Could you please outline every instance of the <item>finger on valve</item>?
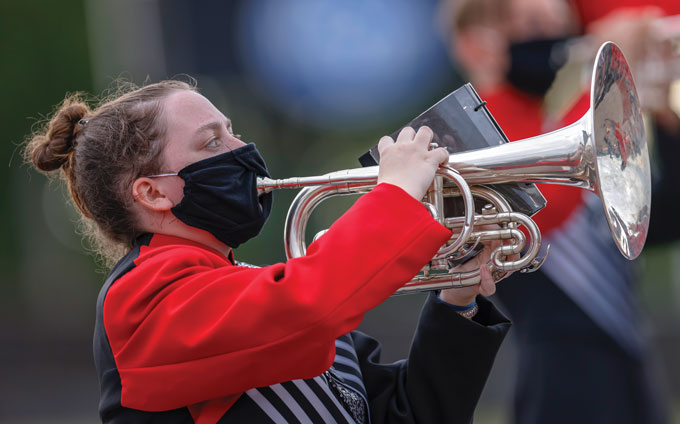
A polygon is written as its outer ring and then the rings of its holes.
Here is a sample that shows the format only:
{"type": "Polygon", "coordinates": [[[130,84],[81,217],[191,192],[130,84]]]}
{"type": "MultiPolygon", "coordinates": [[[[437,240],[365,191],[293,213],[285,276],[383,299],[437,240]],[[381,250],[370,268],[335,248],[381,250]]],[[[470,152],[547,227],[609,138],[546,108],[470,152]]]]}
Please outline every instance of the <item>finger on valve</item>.
{"type": "Polygon", "coordinates": [[[479,292],[481,294],[484,296],[490,296],[494,294],[496,290],[496,282],[488,265],[485,264],[480,267],[480,279],[481,277],[479,292]]]}
{"type": "Polygon", "coordinates": [[[397,137],[396,143],[403,143],[413,141],[417,133],[416,132],[412,127],[404,127],[400,132],[398,136],[397,137]]]}
{"type": "Polygon", "coordinates": [[[438,147],[434,149],[433,148],[432,153],[437,163],[441,165],[445,165],[448,164],[449,160],[449,154],[446,148],[444,147],[438,147]]]}
{"type": "Polygon", "coordinates": [[[378,152],[382,155],[383,151],[389,146],[394,144],[396,142],[389,136],[384,136],[379,140],[378,147],[378,152]]]}
{"type": "Polygon", "coordinates": [[[432,140],[434,135],[432,131],[429,127],[425,126],[421,126],[418,130],[413,139],[415,143],[416,142],[421,146],[422,146],[427,150],[429,150],[429,145],[432,140]]]}

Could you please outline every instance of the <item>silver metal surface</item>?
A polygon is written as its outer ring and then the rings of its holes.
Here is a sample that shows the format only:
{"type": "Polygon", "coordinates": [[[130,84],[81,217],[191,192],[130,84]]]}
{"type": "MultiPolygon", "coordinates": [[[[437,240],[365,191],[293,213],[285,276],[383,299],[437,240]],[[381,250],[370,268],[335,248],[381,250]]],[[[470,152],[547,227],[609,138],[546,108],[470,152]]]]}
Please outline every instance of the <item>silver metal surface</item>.
{"type": "Polygon", "coordinates": [[[629,259],[637,258],[644,246],[649,223],[651,196],[651,184],[649,158],[642,114],[633,79],[622,52],[614,43],[609,42],[601,46],[595,63],[591,85],[591,108],[580,120],[569,126],[547,134],[495,147],[459,153],[450,156],[449,164],[461,174],[469,184],[485,184],[523,181],[577,186],[593,191],[601,198],[613,238],[622,254],[629,259]]]}
{"type": "MultiPolygon", "coordinates": [[[[284,230],[284,244],[287,258],[301,257],[306,254],[305,236],[307,223],[316,206],[328,198],[340,195],[362,194],[371,190],[377,181],[378,167],[368,167],[335,172],[319,177],[308,177],[302,182],[298,179],[281,180],[277,182],[261,181],[269,188],[273,186],[291,188],[308,185],[295,198],[289,209],[284,230]]],[[[466,182],[455,170],[447,166],[442,166],[436,172],[437,176],[445,179],[457,188],[464,201],[466,213],[460,232],[454,242],[440,249],[439,255],[446,255],[461,249],[468,239],[474,224],[474,199],[466,182]]],[[[435,207],[428,207],[434,218],[439,220],[443,224],[443,213],[435,207]]]]}
{"type": "MultiPolygon", "coordinates": [[[[445,245],[419,275],[397,292],[401,293],[473,285],[479,282],[480,270],[462,273],[453,272],[449,259],[472,249],[469,245],[484,240],[511,240],[513,244],[503,245],[493,252],[488,266],[498,281],[512,271],[532,272],[539,268],[545,258],[537,258],[541,245],[540,231],[529,216],[512,211],[508,203],[496,191],[478,185],[517,182],[549,183],[575,186],[594,191],[601,198],[613,238],[622,254],[629,259],[637,257],[643,248],[648,228],[651,196],[650,169],[643,121],[635,85],[623,54],[615,44],[609,42],[602,45],[595,61],[591,89],[591,108],[579,121],[562,129],[536,137],[494,147],[451,154],[448,165],[439,168],[435,182],[424,203],[433,216],[453,231],[452,241],[445,245]],[[463,196],[465,215],[458,217],[443,217],[443,198],[449,196],[463,196]],[[491,204],[495,213],[474,214],[474,197],[481,198],[491,204]],[[479,225],[499,224],[500,230],[481,231],[479,225]],[[517,228],[524,225],[529,235],[529,247],[525,249],[526,238],[517,228]],[[524,252],[519,259],[509,261],[506,257],[524,252]]],[[[309,216],[318,204],[331,196],[367,193],[377,182],[378,166],[332,172],[323,176],[295,178],[280,180],[258,179],[258,191],[265,192],[280,188],[303,188],[290,207],[284,232],[286,253],[289,258],[304,256],[306,249],[304,237],[309,216]]]]}

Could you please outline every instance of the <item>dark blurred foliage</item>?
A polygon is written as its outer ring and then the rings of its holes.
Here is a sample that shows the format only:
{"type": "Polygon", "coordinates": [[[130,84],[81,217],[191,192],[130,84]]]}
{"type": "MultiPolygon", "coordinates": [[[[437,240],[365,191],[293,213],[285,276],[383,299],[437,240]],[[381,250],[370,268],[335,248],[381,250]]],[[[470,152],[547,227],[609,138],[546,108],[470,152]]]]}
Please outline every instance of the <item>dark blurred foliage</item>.
{"type": "Polygon", "coordinates": [[[36,123],[64,98],[65,92],[92,89],[84,11],[81,0],[54,2],[29,0],[24,2],[0,1],[0,80],[4,81],[0,105],[3,139],[0,145],[0,215],[0,253],[0,363],[0,417],[30,416],[32,409],[37,416],[79,416],[82,412],[71,415],[74,405],[73,397],[80,397],[96,403],[96,381],[91,381],[92,368],[88,353],[89,345],[86,334],[91,332],[91,306],[84,306],[97,291],[85,277],[93,272],[92,261],[81,251],[66,249],[49,234],[46,222],[49,213],[62,220],[61,225],[73,234],[73,227],[64,208],[61,194],[49,196],[57,205],[50,210],[43,210],[45,179],[22,165],[21,144],[36,123]]]}
{"type": "Polygon", "coordinates": [[[2,162],[0,177],[4,182],[0,187],[0,198],[3,203],[0,209],[0,234],[4,235],[0,246],[0,264],[3,270],[0,290],[16,293],[17,287],[13,282],[17,279],[19,262],[18,237],[18,215],[10,200],[19,196],[17,185],[7,183],[20,175],[22,159],[19,146],[40,117],[40,113],[46,114],[63,98],[67,91],[91,90],[91,80],[88,49],[84,20],[84,12],[81,1],[65,0],[47,10],[44,6],[50,2],[30,0],[23,2],[0,1],[0,49],[2,60],[0,71],[4,85],[0,109],[4,142],[0,145],[2,162]]]}

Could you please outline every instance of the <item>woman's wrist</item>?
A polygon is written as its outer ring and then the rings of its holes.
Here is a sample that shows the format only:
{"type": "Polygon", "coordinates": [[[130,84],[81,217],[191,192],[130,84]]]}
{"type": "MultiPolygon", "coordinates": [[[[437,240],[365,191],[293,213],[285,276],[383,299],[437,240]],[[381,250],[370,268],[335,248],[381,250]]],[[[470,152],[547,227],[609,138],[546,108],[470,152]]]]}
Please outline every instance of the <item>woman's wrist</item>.
{"type": "Polygon", "coordinates": [[[478,310],[478,306],[475,297],[470,298],[466,296],[458,297],[446,293],[450,290],[445,290],[437,294],[438,299],[452,309],[457,313],[465,318],[470,319],[475,316],[478,310]],[[467,298],[469,300],[463,300],[467,298]],[[455,299],[450,299],[452,297],[455,299]]]}
{"type": "Polygon", "coordinates": [[[443,290],[438,294],[441,300],[453,306],[460,307],[465,307],[468,305],[474,304],[478,292],[471,287],[469,288],[465,288],[449,289],[443,290]]]}
{"type": "Polygon", "coordinates": [[[474,301],[469,304],[463,306],[447,303],[451,308],[457,312],[463,312],[469,310],[473,308],[477,305],[476,301],[474,301]]]}

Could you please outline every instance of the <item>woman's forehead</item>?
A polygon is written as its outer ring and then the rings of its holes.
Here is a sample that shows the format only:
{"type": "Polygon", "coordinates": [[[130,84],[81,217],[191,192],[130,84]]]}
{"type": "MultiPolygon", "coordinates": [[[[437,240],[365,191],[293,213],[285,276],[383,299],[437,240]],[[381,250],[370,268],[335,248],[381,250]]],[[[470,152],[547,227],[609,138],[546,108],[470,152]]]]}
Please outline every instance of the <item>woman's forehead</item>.
{"type": "Polygon", "coordinates": [[[205,155],[213,155],[212,151],[208,152],[201,149],[205,142],[215,134],[221,133],[229,127],[230,122],[207,98],[196,92],[188,90],[183,90],[172,94],[166,98],[163,105],[166,128],[165,142],[163,147],[164,167],[170,171],[174,172],[191,163],[203,159],[205,155]]]}
{"type": "Polygon", "coordinates": [[[181,90],[169,95],[164,102],[164,107],[166,114],[174,119],[185,118],[193,120],[200,119],[213,119],[226,120],[225,116],[205,97],[199,93],[189,90],[181,90]]]}

